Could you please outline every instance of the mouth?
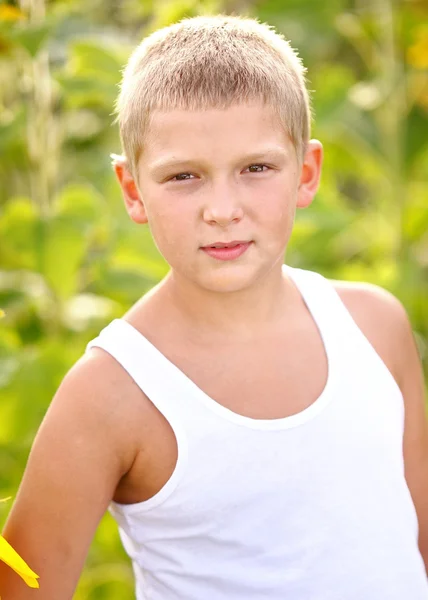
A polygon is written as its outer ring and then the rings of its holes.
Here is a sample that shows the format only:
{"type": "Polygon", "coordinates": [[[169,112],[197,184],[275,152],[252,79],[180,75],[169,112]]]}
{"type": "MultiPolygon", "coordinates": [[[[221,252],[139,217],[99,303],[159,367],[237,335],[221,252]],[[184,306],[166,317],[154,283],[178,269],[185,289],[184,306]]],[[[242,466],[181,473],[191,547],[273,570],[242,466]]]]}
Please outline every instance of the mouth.
{"type": "Polygon", "coordinates": [[[214,259],[224,261],[232,261],[238,258],[244,254],[253,242],[251,241],[232,241],[230,242],[217,242],[201,247],[201,250],[205,252],[209,256],[214,259]]]}
{"type": "Polygon", "coordinates": [[[217,249],[230,248],[234,248],[238,246],[250,244],[252,242],[246,241],[233,241],[229,242],[216,242],[202,247],[202,249],[217,248],[217,249]]]}

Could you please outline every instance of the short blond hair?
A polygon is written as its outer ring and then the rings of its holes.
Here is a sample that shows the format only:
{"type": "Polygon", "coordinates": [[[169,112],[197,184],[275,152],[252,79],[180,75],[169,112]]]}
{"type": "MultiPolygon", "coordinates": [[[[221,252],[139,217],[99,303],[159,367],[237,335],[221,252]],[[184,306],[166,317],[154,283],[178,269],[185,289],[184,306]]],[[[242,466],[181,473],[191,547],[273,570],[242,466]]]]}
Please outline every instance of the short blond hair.
{"type": "Polygon", "coordinates": [[[310,134],[311,113],[309,96],[305,84],[306,70],[296,52],[285,38],[270,26],[252,18],[224,15],[186,18],[177,23],[156,31],[143,40],[132,53],[124,71],[116,109],[124,155],[132,174],[137,177],[137,168],[150,118],[155,110],[202,110],[212,108],[226,108],[234,104],[260,100],[273,108],[294,145],[299,163],[302,159],[310,134]]]}

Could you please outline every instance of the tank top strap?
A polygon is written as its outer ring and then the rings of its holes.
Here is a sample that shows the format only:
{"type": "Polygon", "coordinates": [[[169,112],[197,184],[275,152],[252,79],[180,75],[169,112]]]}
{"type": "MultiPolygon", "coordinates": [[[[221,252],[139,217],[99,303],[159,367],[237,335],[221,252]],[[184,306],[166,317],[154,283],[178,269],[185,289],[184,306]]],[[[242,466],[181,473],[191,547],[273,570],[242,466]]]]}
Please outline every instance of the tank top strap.
{"type": "Polygon", "coordinates": [[[300,292],[317,325],[334,369],[341,379],[352,376],[353,365],[358,364],[360,369],[364,370],[366,377],[369,372],[372,379],[382,381],[396,395],[401,396],[401,392],[393,376],[383,360],[367,337],[357,324],[330,280],[318,273],[284,265],[285,272],[294,281],[300,292]]]}
{"type": "Polygon", "coordinates": [[[185,390],[187,380],[179,369],[171,362],[140,332],[124,319],[115,319],[102,330],[98,336],[87,344],[86,351],[95,346],[101,348],[107,352],[118,362],[155,406],[170,422],[175,420],[185,409],[183,401],[186,397],[185,390]],[[181,402],[173,402],[179,396],[181,402]]]}
{"type": "Polygon", "coordinates": [[[337,344],[340,340],[349,339],[349,335],[356,335],[361,338],[362,333],[331,282],[319,273],[288,266],[284,264],[284,271],[291,279],[295,284],[302,296],[323,337],[334,337],[337,344]]]}

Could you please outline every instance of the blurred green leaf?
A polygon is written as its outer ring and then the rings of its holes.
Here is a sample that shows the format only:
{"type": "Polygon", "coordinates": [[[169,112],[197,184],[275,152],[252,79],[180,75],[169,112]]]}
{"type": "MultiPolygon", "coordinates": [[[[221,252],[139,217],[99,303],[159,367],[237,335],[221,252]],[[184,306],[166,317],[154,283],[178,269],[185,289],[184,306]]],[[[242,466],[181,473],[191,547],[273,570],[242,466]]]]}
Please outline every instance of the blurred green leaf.
{"type": "Polygon", "coordinates": [[[412,242],[419,240],[428,230],[428,206],[426,192],[426,186],[421,182],[414,182],[409,184],[408,197],[403,214],[403,233],[406,237],[406,239],[412,242]]]}
{"type": "Polygon", "coordinates": [[[111,110],[112,105],[117,95],[117,87],[113,84],[100,78],[93,76],[71,75],[57,74],[56,79],[62,88],[64,99],[66,106],[73,109],[85,107],[107,107],[111,110]]]}
{"type": "Polygon", "coordinates": [[[43,240],[42,271],[48,283],[59,298],[65,299],[76,293],[79,288],[79,270],[88,247],[88,235],[82,232],[75,220],[69,217],[59,216],[46,223],[43,234],[43,240]]]}
{"type": "Polygon", "coordinates": [[[29,24],[18,26],[11,31],[8,38],[13,41],[17,45],[25,49],[31,57],[35,57],[38,53],[47,43],[52,30],[52,25],[45,23],[37,25],[29,24]]]}
{"type": "Polygon", "coordinates": [[[56,213],[59,217],[71,219],[82,228],[86,230],[90,229],[96,221],[104,219],[105,203],[95,187],[88,184],[78,183],[70,183],[61,190],[54,201],[54,208],[56,213]]]}
{"type": "Polygon", "coordinates": [[[99,81],[107,82],[113,85],[117,85],[120,80],[120,72],[123,65],[117,54],[108,48],[95,41],[87,40],[83,41],[77,41],[72,44],[70,49],[71,56],[68,68],[74,77],[96,78],[99,81]]]}
{"type": "Polygon", "coordinates": [[[28,198],[12,198],[4,208],[0,217],[0,264],[5,268],[11,269],[22,268],[37,270],[38,262],[38,244],[40,232],[40,217],[37,209],[28,198]]]}

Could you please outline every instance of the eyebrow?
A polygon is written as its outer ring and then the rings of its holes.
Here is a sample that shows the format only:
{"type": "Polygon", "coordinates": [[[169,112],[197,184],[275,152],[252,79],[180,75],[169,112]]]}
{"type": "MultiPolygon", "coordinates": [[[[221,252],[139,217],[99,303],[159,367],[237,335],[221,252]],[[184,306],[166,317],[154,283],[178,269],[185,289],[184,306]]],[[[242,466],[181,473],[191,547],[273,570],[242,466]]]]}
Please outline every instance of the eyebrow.
{"type": "MultiPolygon", "coordinates": [[[[181,166],[199,163],[202,162],[198,159],[193,159],[172,157],[168,157],[155,162],[150,167],[150,171],[154,174],[160,173],[171,168],[177,168],[181,166]]],[[[267,148],[250,154],[242,156],[239,160],[239,162],[251,162],[257,160],[266,159],[275,160],[287,158],[287,152],[281,148],[267,148]]]]}

